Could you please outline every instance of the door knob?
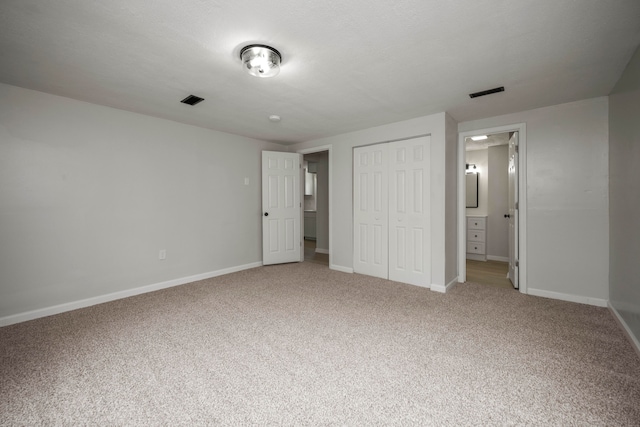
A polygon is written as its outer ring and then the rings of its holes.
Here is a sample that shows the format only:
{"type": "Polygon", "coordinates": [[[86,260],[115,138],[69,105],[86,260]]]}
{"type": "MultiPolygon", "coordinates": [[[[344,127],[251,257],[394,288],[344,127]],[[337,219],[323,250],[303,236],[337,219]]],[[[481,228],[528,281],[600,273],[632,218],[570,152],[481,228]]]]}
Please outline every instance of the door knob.
{"type": "Polygon", "coordinates": [[[266,211],[264,214],[265,217],[269,215],[268,211],[267,213],[266,211]]]}
{"type": "Polygon", "coordinates": [[[504,217],[506,218],[510,218],[510,214],[505,214],[504,217]]]}

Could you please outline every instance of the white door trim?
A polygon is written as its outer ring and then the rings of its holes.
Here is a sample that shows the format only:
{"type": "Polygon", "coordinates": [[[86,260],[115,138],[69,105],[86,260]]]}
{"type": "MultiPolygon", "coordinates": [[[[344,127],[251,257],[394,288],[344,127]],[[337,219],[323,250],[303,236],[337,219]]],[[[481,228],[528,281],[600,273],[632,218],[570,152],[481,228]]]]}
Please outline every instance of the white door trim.
{"type": "Polygon", "coordinates": [[[519,132],[518,172],[519,226],[519,289],[521,293],[527,294],[527,246],[526,229],[527,219],[526,168],[526,123],[518,123],[510,125],[459,132],[458,151],[458,264],[458,282],[463,284],[466,280],[466,207],[465,196],[466,192],[465,171],[465,138],[476,135],[502,133],[515,131],[519,132]]]}
{"type": "MultiPolygon", "coordinates": [[[[328,151],[328,184],[329,216],[328,220],[329,234],[329,269],[336,269],[333,263],[333,254],[335,253],[333,247],[334,243],[333,232],[333,211],[334,207],[331,199],[333,192],[332,175],[333,177],[332,166],[332,144],[297,150],[296,152],[302,155],[328,151]]],[[[301,200],[305,200],[303,195],[301,200]]],[[[304,258],[304,252],[301,257],[304,258]]]]}

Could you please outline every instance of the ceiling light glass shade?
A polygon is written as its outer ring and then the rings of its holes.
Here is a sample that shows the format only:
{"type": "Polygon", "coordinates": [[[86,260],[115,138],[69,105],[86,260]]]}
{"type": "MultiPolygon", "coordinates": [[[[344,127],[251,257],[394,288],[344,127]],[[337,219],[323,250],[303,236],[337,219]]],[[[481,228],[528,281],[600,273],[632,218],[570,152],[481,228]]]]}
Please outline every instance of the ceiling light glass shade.
{"type": "Polygon", "coordinates": [[[243,48],[240,53],[240,57],[242,61],[243,67],[248,73],[254,76],[263,78],[276,76],[280,70],[280,64],[282,59],[280,53],[274,48],[264,45],[250,45],[243,48]]]}

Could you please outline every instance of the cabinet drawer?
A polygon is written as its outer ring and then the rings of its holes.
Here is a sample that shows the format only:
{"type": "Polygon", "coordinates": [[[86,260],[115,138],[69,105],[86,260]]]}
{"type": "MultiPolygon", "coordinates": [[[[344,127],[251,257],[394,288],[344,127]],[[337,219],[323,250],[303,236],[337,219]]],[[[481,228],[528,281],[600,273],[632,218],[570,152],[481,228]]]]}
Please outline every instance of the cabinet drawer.
{"type": "Polygon", "coordinates": [[[467,253],[481,254],[485,254],[485,247],[484,243],[472,242],[468,242],[467,245],[467,253]]]}
{"type": "Polygon", "coordinates": [[[471,218],[467,218],[467,228],[470,229],[474,229],[485,230],[486,228],[486,218],[477,218],[473,217],[471,218]]]}
{"type": "Polygon", "coordinates": [[[479,242],[484,243],[485,241],[485,231],[483,230],[468,230],[467,235],[467,241],[472,242],[479,242]]]}

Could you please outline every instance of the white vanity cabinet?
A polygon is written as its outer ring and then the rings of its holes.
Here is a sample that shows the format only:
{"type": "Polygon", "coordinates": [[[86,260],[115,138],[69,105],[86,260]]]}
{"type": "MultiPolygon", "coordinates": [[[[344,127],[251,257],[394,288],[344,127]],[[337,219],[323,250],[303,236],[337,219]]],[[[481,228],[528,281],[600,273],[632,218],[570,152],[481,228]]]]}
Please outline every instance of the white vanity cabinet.
{"type": "Polygon", "coordinates": [[[486,249],[487,227],[487,216],[467,216],[467,242],[466,255],[467,259],[482,261],[486,261],[486,249]]]}

